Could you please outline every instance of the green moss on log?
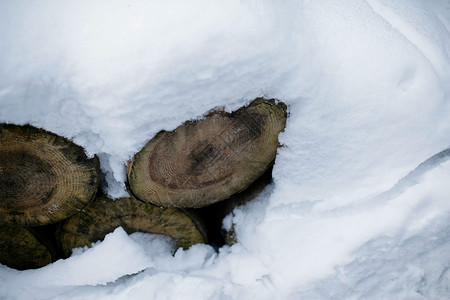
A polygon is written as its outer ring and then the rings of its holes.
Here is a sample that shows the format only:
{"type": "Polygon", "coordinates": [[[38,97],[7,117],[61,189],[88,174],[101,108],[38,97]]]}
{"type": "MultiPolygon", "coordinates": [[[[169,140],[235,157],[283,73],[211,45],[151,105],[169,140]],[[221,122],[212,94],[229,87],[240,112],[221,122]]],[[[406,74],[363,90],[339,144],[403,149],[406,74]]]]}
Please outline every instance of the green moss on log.
{"type": "Polygon", "coordinates": [[[140,232],[164,235],[170,237],[176,242],[178,247],[188,248],[192,245],[199,243],[204,243],[207,239],[202,235],[202,230],[197,227],[197,223],[179,209],[171,208],[161,208],[142,203],[132,198],[122,198],[113,200],[101,195],[84,210],[76,214],[70,218],[62,222],[59,231],[59,242],[63,251],[65,256],[70,256],[73,248],[89,246],[93,243],[103,239],[106,235],[121,225],[127,233],[140,232]]]}
{"type": "Polygon", "coordinates": [[[20,270],[40,268],[52,262],[52,255],[48,248],[35,237],[28,229],[22,227],[4,226],[0,226],[0,263],[9,267],[20,270]]]}

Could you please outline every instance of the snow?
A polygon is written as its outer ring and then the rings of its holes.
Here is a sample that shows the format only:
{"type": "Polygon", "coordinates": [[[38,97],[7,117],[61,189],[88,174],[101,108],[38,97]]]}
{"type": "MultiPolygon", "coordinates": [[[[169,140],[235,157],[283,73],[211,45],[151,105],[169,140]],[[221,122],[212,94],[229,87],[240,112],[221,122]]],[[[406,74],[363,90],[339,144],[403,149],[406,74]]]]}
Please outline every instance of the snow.
{"type": "Polygon", "coordinates": [[[84,147],[89,155],[98,155],[105,175],[102,188],[112,197],[124,196],[125,164],[157,131],[173,129],[186,120],[198,118],[214,107],[223,106],[229,112],[260,96],[279,98],[289,105],[290,114],[273,171],[274,182],[254,201],[237,209],[225,219],[224,227],[236,229],[238,244],[215,251],[209,245],[196,245],[187,250],[175,250],[171,241],[159,236],[138,233],[128,236],[120,227],[91,249],[77,249],[71,257],[37,270],[16,271],[0,265],[0,299],[320,299],[446,299],[450,293],[450,84],[450,2],[446,0],[427,1],[383,0],[266,1],[254,0],[180,1],[60,1],[0,1],[0,122],[35,125],[72,139],[84,147]]]}

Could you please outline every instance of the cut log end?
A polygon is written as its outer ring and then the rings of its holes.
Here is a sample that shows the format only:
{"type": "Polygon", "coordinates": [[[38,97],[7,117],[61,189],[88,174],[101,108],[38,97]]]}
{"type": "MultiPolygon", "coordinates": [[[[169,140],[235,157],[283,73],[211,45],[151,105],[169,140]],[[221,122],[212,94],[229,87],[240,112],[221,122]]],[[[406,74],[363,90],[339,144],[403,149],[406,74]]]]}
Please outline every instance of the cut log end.
{"type": "Polygon", "coordinates": [[[101,240],[109,233],[120,226],[129,234],[136,232],[140,232],[164,235],[171,238],[176,242],[178,246],[186,249],[195,244],[199,243],[203,243],[207,240],[202,234],[202,230],[197,227],[198,223],[179,209],[171,208],[160,208],[139,202],[132,198],[122,198],[114,200],[108,198],[102,195],[90,204],[86,209],[66,220],[61,224],[58,235],[61,248],[67,257],[71,255],[73,248],[89,246],[94,242],[101,240]]]}
{"type": "Polygon", "coordinates": [[[83,149],[67,139],[44,130],[27,125],[23,126],[0,124],[0,223],[5,224],[27,226],[36,226],[54,223],[68,217],[84,207],[94,196],[98,186],[100,169],[98,158],[88,159],[83,149]]]}
{"type": "Polygon", "coordinates": [[[171,132],[161,132],[154,138],[138,153],[134,157],[127,169],[130,192],[142,201],[165,207],[186,207],[199,208],[223,200],[244,189],[265,172],[274,160],[279,146],[278,135],[285,127],[287,115],[285,104],[271,100],[261,99],[253,100],[249,105],[231,113],[220,111],[212,111],[201,120],[186,122],[171,132]]]}

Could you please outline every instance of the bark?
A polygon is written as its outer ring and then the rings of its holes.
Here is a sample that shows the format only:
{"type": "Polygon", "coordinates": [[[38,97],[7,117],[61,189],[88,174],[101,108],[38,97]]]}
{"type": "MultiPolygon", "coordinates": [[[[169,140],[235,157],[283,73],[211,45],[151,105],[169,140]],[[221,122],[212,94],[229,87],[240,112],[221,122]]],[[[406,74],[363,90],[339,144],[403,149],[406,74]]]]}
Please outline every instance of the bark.
{"type": "Polygon", "coordinates": [[[47,248],[45,244],[38,240],[27,228],[1,225],[0,228],[0,263],[12,268],[20,270],[40,268],[52,262],[52,256],[51,251],[47,248]]]}
{"type": "Polygon", "coordinates": [[[0,224],[28,226],[36,226],[54,223],[70,216],[86,206],[95,194],[98,186],[100,169],[98,158],[88,159],[83,149],[69,140],[44,130],[33,127],[29,125],[21,126],[6,124],[0,124],[0,224]]]}
{"type": "Polygon", "coordinates": [[[131,194],[142,201],[164,207],[173,207],[196,208],[205,206],[228,198],[232,195],[243,190],[264,173],[274,161],[278,146],[278,134],[285,129],[287,114],[285,104],[260,98],[253,101],[249,105],[231,113],[216,111],[211,112],[201,120],[186,122],[171,132],[163,131],[150,140],[142,150],[134,156],[127,168],[129,190],[131,194]]]}
{"type": "Polygon", "coordinates": [[[132,198],[122,198],[114,200],[110,199],[103,195],[94,201],[83,211],[62,222],[59,231],[59,242],[63,252],[66,257],[70,256],[73,248],[87,246],[91,247],[92,243],[101,240],[109,233],[113,231],[120,226],[129,234],[136,232],[140,232],[164,235],[170,237],[176,242],[178,247],[188,248],[192,245],[206,242],[206,238],[203,234],[202,230],[197,227],[198,224],[189,216],[180,210],[175,208],[160,208],[140,202],[132,198]]]}

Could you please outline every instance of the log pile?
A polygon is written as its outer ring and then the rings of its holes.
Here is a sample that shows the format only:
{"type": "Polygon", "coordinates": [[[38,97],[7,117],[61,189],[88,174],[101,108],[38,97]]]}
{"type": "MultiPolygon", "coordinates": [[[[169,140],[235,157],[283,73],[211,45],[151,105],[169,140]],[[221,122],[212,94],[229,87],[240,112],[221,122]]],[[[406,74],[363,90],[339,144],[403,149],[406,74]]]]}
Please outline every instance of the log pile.
{"type": "Polygon", "coordinates": [[[88,158],[82,148],[71,141],[55,134],[29,125],[22,126],[0,123],[0,263],[20,270],[44,266],[60,258],[70,257],[73,248],[90,246],[121,225],[129,234],[136,231],[169,236],[177,243],[177,247],[187,248],[198,243],[209,243],[219,246],[224,245],[224,239],[217,239],[223,217],[235,207],[254,198],[271,179],[271,168],[279,146],[278,135],[285,127],[287,115],[286,106],[280,102],[260,98],[231,113],[220,110],[212,111],[200,120],[186,122],[171,132],[162,131],[149,141],[132,159],[127,166],[127,187],[131,197],[113,200],[108,198],[98,190],[100,174],[98,157],[88,158]]]}

